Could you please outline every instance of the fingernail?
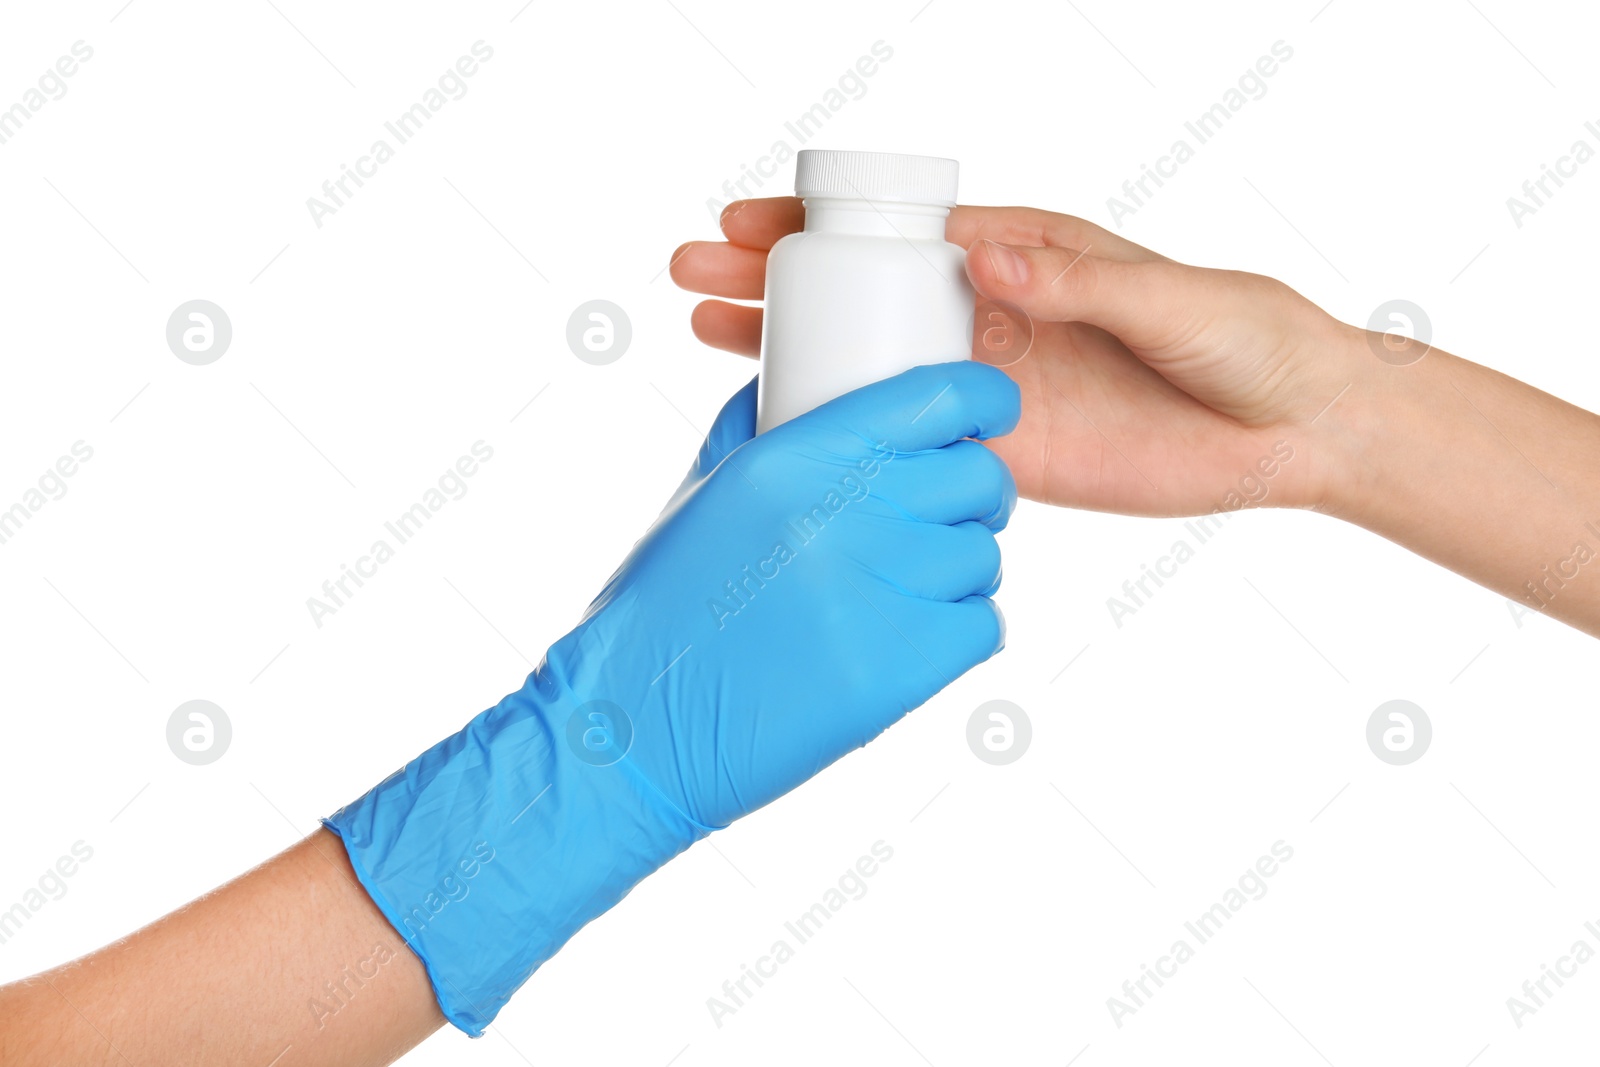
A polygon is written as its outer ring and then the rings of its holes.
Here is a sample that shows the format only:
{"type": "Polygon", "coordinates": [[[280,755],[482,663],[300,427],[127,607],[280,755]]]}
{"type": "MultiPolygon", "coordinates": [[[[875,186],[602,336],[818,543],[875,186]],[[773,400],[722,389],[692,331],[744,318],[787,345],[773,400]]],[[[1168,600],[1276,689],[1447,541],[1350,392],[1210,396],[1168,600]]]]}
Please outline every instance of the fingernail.
{"type": "Polygon", "coordinates": [[[1028,261],[1022,256],[1009,248],[984,238],[983,243],[996,278],[1002,284],[1008,286],[1018,286],[1026,283],[1031,275],[1028,261]]]}

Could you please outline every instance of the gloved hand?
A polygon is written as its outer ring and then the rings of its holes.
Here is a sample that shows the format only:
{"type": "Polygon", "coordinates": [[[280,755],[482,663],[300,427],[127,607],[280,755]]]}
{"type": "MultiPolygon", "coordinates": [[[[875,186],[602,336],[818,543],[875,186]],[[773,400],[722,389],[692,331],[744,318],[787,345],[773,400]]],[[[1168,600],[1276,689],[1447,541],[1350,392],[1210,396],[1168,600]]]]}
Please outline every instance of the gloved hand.
{"type": "Polygon", "coordinates": [[[618,902],[633,885],[695,841],[776,798],[873,737],[1003,645],[1003,623],[990,598],[1000,582],[1000,558],[994,537],[1014,507],[1017,492],[1005,465],[974,440],[1009,433],[1019,418],[1018,389],[1003,373],[980,363],[946,363],[917,369],[851,393],[754,439],[755,382],[725,405],[682,486],[570,634],[554,645],[523,687],[324,822],[342,838],[358,876],[381,910],[423,960],[448,1021],[475,1037],[531,973],[583,925],[618,902]]]}

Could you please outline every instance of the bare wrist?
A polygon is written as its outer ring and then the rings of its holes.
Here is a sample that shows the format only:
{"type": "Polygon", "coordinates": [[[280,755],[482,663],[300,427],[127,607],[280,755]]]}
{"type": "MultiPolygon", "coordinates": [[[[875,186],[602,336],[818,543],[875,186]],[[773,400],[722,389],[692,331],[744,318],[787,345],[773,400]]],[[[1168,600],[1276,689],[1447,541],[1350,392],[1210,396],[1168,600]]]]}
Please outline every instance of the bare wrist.
{"type": "Polygon", "coordinates": [[[1385,509],[1404,492],[1415,461],[1428,462],[1416,453],[1419,430],[1431,443],[1448,439],[1449,433],[1437,423],[1441,410],[1439,389],[1448,387],[1448,366],[1456,357],[1418,341],[1397,347],[1392,337],[1341,323],[1335,360],[1345,381],[1336,398],[1310,423],[1317,449],[1324,458],[1318,510],[1369,529],[1380,527],[1385,509]]]}

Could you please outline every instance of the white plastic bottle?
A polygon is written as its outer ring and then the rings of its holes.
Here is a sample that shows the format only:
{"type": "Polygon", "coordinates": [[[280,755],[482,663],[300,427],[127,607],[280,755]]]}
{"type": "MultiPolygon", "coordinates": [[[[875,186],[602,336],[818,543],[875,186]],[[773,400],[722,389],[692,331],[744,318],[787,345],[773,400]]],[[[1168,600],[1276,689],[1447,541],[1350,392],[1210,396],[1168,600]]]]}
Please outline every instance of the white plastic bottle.
{"type": "Polygon", "coordinates": [[[802,150],[797,155],[795,192],[805,201],[805,228],[778,241],[768,254],[757,429],[761,433],[846,392],[919,365],[971,358],[974,293],[965,275],[963,249],[945,240],[945,223],[957,194],[958,162],[941,158],[865,152],[802,150]]]}

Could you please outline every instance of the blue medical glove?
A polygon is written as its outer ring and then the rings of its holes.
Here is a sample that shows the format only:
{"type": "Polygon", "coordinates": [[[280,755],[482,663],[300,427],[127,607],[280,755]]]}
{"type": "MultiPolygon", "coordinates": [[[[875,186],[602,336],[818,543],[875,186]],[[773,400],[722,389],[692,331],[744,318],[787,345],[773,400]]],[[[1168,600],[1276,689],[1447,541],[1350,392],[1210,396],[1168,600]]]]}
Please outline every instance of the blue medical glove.
{"type": "Polygon", "coordinates": [[[725,405],[682,486],[571,632],[555,644],[522,687],[330,818],[365,889],[423,961],[448,1021],[476,1037],[525,979],[583,925],[617,903],[633,885],[700,838],[771,801],[869,740],[1003,645],[1003,622],[990,597],[1000,582],[1000,557],[994,538],[1015,505],[1016,489],[1006,466],[975,440],[1008,433],[1019,419],[1019,391],[1003,373],[980,363],[946,363],[917,369],[855,391],[754,438],[755,382],[725,405]]]}

